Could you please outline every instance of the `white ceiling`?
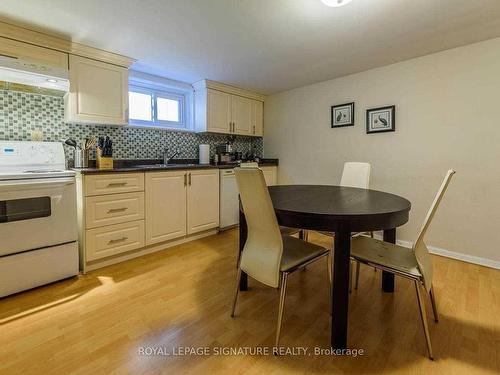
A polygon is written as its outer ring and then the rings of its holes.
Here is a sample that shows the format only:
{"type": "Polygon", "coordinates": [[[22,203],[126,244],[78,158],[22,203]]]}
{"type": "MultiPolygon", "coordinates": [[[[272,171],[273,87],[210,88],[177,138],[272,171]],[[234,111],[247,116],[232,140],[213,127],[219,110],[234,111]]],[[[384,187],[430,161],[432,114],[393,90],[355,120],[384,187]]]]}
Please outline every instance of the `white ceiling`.
{"type": "Polygon", "coordinates": [[[339,8],[328,8],[317,0],[23,0],[1,0],[0,5],[0,16],[36,28],[68,37],[75,41],[138,59],[134,69],[191,83],[206,78],[224,82],[266,93],[271,93],[329,79],[454,47],[500,36],[500,0],[353,0],[349,5],[339,8]]]}

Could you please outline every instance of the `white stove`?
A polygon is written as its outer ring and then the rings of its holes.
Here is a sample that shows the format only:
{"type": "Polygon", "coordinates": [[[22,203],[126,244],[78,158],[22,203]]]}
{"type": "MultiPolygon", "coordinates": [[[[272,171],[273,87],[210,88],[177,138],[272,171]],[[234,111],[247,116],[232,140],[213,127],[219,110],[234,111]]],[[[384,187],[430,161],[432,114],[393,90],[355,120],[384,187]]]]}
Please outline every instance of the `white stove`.
{"type": "Polygon", "coordinates": [[[75,171],[66,170],[65,156],[62,143],[58,142],[24,142],[20,141],[14,142],[4,141],[0,141],[0,180],[44,178],[70,177],[75,176],[75,171]]]}
{"type": "Polygon", "coordinates": [[[75,171],[65,170],[65,158],[62,143],[56,142],[16,142],[0,141],[0,298],[8,295],[78,274],[79,262],[77,238],[76,190],[75,171]]]}

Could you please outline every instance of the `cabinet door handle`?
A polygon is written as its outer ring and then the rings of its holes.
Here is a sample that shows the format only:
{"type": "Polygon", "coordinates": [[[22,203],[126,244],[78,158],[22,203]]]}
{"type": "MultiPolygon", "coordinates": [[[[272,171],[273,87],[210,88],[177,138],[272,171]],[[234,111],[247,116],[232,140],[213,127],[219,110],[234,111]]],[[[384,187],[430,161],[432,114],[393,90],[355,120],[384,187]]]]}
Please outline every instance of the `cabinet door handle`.
{"type": "Polygon", "coordinates": [[[187,186],[187,173],[185,173],[184,176],[184,186],[187,186]]]}
{"type": "Polygon", "coordinates": [[[229,122],[229,132],[232,132],[232,122],[229,122]]]}
{"type": "Polygon", "coordinates": [[[119,187],[127,185],[127,182],[121,182],[119,183],[110,183],[106,186],[111,187],[119,187]]]}
{"type": "Polygon", "coordinates": [[[110,209],[108,210],[108,214],[120,212],[126,211],[129,208],[125,207],[121,207],[123,208],[118,208],[110,209]]]}
{"type": "Polygon", "coordinates": [[[189,173],[189,186],[191,186],[191,173],[189,173]]]}
{"type": "Polygon", "coordinates": [[[108,243],[108,244],[112,244],[125,241],[129,238],[127,237],[121,237],[123,238],[109,240],[108,243]]]}
{"type": "Polygon", "coordinates": [[[253,134],[256,134],[256,128],[254,124],[253,129],[253,134]]]}

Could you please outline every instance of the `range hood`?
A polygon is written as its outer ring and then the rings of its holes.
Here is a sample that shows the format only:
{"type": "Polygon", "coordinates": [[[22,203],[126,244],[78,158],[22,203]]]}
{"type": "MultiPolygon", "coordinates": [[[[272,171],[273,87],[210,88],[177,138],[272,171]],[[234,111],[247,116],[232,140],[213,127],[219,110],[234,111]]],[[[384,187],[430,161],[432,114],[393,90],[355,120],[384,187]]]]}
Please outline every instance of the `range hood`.
{"type": "Polygon", "coordinates": [[[14,83],[67,92],[69,91],[69,73],[67,69],[59,68],[9,57],[0,56],[0,81],[4,81],[14,83]]]}

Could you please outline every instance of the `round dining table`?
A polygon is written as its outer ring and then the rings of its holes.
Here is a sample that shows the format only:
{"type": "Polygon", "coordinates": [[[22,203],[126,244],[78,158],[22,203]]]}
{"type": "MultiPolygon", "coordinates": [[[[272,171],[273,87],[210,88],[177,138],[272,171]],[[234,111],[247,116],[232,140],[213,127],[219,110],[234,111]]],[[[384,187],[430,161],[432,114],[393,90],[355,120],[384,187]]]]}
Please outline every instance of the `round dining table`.
{"type": "MultiPolygon", "coordinates": [[[[404,224],[408,221],[411,204],[407,199],[393,194],[373,190],[348,187],[321,185],[280,185],[269,187],[269,191],[279,225],[307,230],[312,230],[334,232],[333,273],[331,331],[331,347],[335,349],[346,349],[347,345],[350,259],[350,242],[352,233],[383,230],[383,239],[388,242],[396,243],[396,228],[404,224]]],[[[239,232],[239,252],[243,250],[247,235],[247,227],[244,213],[240,203],[239,232]]],[[[384,271],[382,275],[382,288],[384,292],[394,292],[394,275],[384,271]]],[[[240,290],[248,290],[248,277],[243,273],[240,283],[240,290]]]]}

